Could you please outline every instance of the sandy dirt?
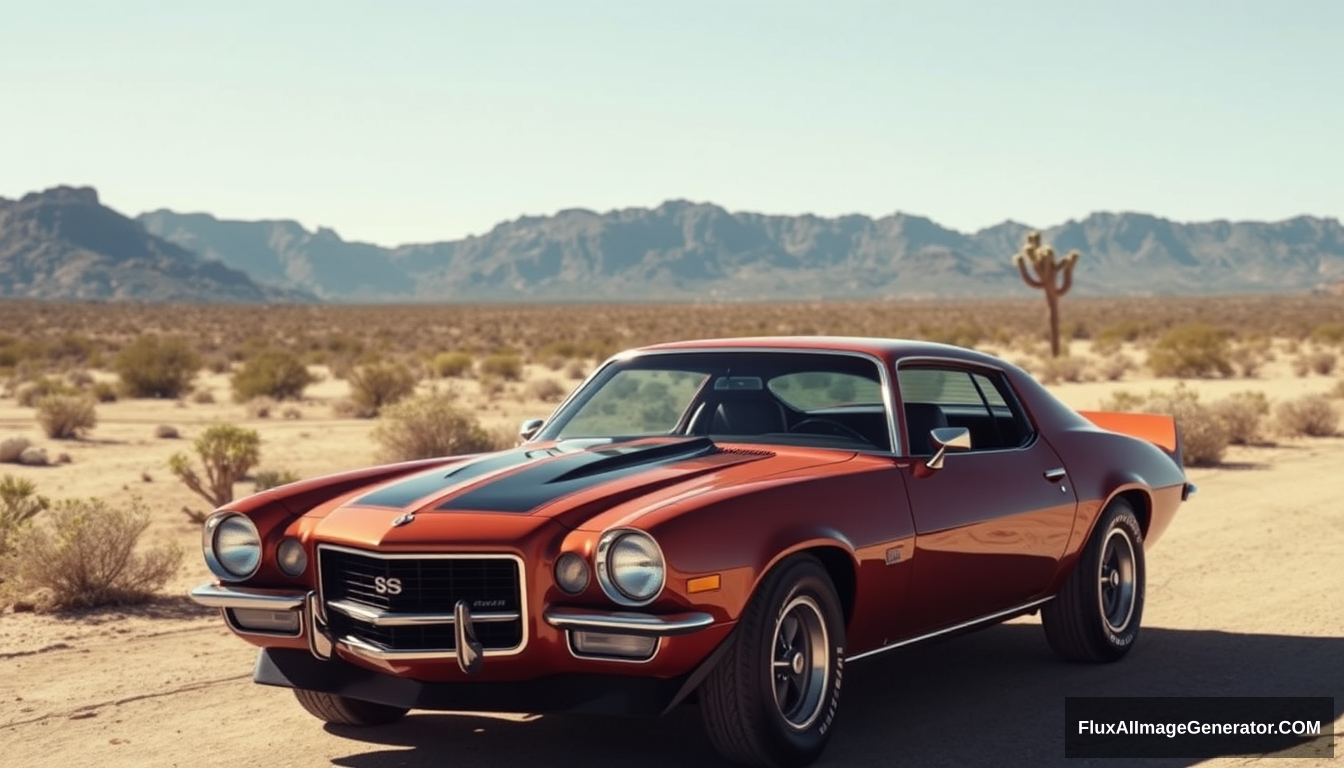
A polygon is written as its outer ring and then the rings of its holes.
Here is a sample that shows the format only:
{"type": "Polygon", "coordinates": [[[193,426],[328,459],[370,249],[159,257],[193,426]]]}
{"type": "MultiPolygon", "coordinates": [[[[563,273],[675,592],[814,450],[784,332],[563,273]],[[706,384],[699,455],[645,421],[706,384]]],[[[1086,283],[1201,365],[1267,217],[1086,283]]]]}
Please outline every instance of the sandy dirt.
{"type": "MultiPolygon", "coordinates": [[[[253,419],[229,400],[226,377],[203,377],[217,404],[129,401],[99,406],[100,424],[86,440],[65,443],[44,439],[28,410],[0,399],[0,437],[23,433],[53,454],[67,452],[72,463],[44,468],[5,466],[2,471],[29,477],[50,497],[140,495],[158,511],[150,539],[175,541],[188,550],[185,564],[163,597],[144,607],[69,614],[0,613],[0,765],[20,767],[243,766],[554,766],[582,760],[588,767],[718,765],[691,706],[658,721],[415,712],[396,725],[359,731],[326,726],[303,712],[288,691],[251,683],[254,649],[225,631],[218,617],[181,596],[209,576],[199,556],[199,530],[178,510],[205,505],[168,474],[166,459],[212,422],[228,421],[256,428],[264,436],[262,468],[287,469],[309,476],[366,465],[375,459],[370,421],[335,419],[329,403],[345,394],[345,384],[330,379],[312,387],[298,419],[253,419]],[[152,433],[157,424],[176,425],[185,439],[159,440],[152,433]]],[[[1098,666],[1065,664],[1054,659],[1034,618],[1021,619],[983,632],[854,663],[846,677],[842,722],[819,766],[1089,764],[1063,758],[1063,698],[1072,695],[1334,696],[1337,734],[1344,725],[1344,523],[1344,438],[1305,438],[1231,450],[1223,467],[1189,471],[1199,491],[1150,555],[1145,628],[1135,649],[1121,664],[1098,666]]],[[[1303,378],[1275,369],[1258,379],[1194,383],[1212,397],[1243,389],[1260,389],[1273,400],[1334,388],[1337,379],[1314,375],[1303,378]]],[[[478,409],[487,425],[509,425],[552,408],[521,396],[521,384],[478,409]]],[[[1170,380],[1066,384],[1053,387],[1071,406],[1089,409],[1116,389],[1169,388],[1170,380]]],[[[1158,759],[1155,766],[1193,765],[1193,759],[1158,759]]],[[[1210,764],[1238,765],[1255,760],[1226,757],[1210,764]]]]}

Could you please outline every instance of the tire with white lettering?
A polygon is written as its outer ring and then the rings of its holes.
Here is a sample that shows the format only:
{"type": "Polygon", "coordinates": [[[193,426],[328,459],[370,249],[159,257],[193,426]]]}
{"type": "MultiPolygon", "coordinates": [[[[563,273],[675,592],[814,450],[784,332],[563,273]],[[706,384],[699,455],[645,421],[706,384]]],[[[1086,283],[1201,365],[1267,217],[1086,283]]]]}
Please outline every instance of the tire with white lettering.
{"type": "Polygon", "coordinates": [[[1131,505],[1118,497],[1104,511],[1085,550],[1072,573],[1057,596],[1042,608],[1042,622],[1049,644],[1063,658],[1074,661],[1109,662],[1122,658],[1132,647],[1139,633],[1145,596],[1145,562],[1141,528],[1131,505]]]}
{"type": "Polygon", "coordinates": [[[407,713],[408,709],[346,697],[331,693],[301,689],[293,689],[294,694],[299,702],[309,713],[326,722],[343,725],[364,726],[384,725],[396,721],[407,713]]]}
{"type": "Polygon", "coordinates": [[[800,555],[781,563],[765,577],[740,619],[728,650],[698,690],[704,723],[711,742],[723,757],[740,765],[762,768],[797,768],[809,764],[821,754],[834,728],[839,703],[846,629],[838,595],[824,567],[812,556],[800,555]]]}

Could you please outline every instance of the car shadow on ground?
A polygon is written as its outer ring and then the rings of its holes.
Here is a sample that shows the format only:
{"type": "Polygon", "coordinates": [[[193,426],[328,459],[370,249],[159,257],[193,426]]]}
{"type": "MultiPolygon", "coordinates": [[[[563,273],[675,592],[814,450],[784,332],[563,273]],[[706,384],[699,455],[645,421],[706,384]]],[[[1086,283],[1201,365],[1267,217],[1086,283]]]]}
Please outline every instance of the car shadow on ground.
{"type": "MultiPolygon", "coordinates": [[[[1101,666],[1060,662],[1049,651],[1037,623],[1015,623],[925,646],[898,650],[846,666],[841,722],[818,766],[942,766],[1023,764],[1076,766],[1090,761],[1064,758],[1064,697],[1075,696],[1333,696],[1335,719],[1344,711],[1344,677],[1338,670],[1344,655],[1344,639],[1145,628],[1134,651],[1123,662],[1101,666]]],[[[395,725],[362,730],[328,726],[331,734],[351,740],[351,752],[332,761],[347,768],[543,766],[580,762],[588,768],[624,766],[723,766],[703,735],[696,706],[687,704],[663,718],[651,720],[548,716],[520,722],[481,716],[415,712],[395,725]]],[[[1202,762],[1193,758],[1156,758],[1143,761],[1153,768],[1173,768],[1202,762]]]]}

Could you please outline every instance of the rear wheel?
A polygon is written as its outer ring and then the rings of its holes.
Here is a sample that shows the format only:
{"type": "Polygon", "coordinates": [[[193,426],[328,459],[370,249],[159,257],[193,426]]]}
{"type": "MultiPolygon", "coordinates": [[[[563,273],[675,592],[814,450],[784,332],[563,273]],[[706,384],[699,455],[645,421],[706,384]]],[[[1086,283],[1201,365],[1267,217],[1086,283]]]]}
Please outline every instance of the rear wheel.
{"type": "Polygon", "coordinates": [[[1107,507],[1075,569],[1057,596],[1042,609],[1042,621],[1049,644],[1062,657],[1075,661],[1106,662],[1118,660],[1130,650],[1139,633],[1145,594],[1145,564],[1141,528],[1131,505],[1123,499],[1116,499],[1107,507]]]}
{"type": "Polygon", "coordinates": [[[310,714],[329,723],[358,726],[370,726],[387,724],[396,721],[407,713],[408,709],[346,697],[330,693],[301,689],[292,689],[298,701],[310,714]]]}
{"type": "Polygon", "coordinates": [[[801,556],[782,563],[766,577],[740,619],[731,646],[700,688],[700,705],[707,732],[716,749],[727,759],[743,765],[765,768],[793,768],[809,764],[821,754],[833,728],[839,702],[844,646],[844,623],[837,594],[824,568],[814,557],[801,556]]]}

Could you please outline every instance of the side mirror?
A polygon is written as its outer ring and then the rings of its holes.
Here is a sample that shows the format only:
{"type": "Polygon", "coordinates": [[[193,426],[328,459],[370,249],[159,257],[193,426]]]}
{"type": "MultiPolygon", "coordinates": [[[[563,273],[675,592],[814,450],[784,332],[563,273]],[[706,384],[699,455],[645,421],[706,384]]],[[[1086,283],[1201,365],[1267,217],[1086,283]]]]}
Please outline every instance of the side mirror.
{"type": "Polygon", "coordinates": [[[927,461],[926,466],[929,470],[938,470],[942,469],[946,454],[950,451],[966,451],[972,448],[970,430],[963,427],[946,427],[930,430],[930,442],[937,447],[935,454],[927,461]]]}
{"type": "Polygon", "coordinates": [[[544,419],[530,419],[522,422],[519,428],[518,434],[521,442],[527,442],[539,432],[544,423],[544,419]]]}

